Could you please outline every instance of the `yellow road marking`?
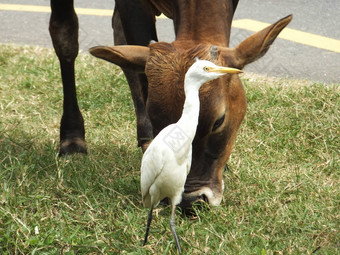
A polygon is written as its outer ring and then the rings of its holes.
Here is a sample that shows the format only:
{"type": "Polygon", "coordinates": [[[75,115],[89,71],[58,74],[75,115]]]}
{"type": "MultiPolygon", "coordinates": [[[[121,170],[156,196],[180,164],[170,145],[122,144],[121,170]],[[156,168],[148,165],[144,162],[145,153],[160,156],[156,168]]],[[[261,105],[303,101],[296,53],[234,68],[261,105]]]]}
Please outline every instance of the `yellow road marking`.
{"type": "MultiPolygon", "coordinates": [[[[298,43],[310,46],[335,52],[340,54],[340,40],[335,39],[310,33],[297,30],[289,28],[285,28],[279,35],[278,37],[284,39],[298,43]]],[[[35,12],[50,13],[51,11],[49,6],[28,5],[10,4],[0,4],[0,10],[15,11],[35,12]]],[[[233,27],[250,31],[256,32],[270,25],[271,24],[249,19],[241,19],[239,20],[234,20],[232,24],[233,27]]],[[[103,9],[81,8],[75,8],[76,13],[79,15],[107,16],[112,16],[113,12],[112,10],[103,9]]],[[[156,18],[160,19],[168,19],[163,14],[156,18]]]]}
{"type": "MultiPolygon", "coordinates": [[[[340,53],[340,40],[338,40],[331,38],[314,34],[293,29],[289,28],[286,28],[279,34],[278,38],[286,39],[287,40],[302,44],[319,48],[329,50],[335,52],[340,53]]],[[[270,25],[269,23],[260,22],[255,20],[245,19],[239,20],[233,20],[232,26],[236,28],[243,29],[251,31],[256,32],[270,25]]]]}
{"type": "MultiPolygon", "coordinates": [[[[0,10],[14,11],[33,12],[49,13],[52,11],[51,10],[50,6],[29,5],[9,4],[0,4],[0,10]]],[[[113,14],[113,10],[104,9],[84,8],[75,8],[76,13],[79,15],[83,15],[104,16],[110,16],[110,18],[113,14]]],[[[167,17],[163,14],[156,18],[161,19],[167,19],[167,17]]]]}
{"type": "MultiPolygon", "coordinates": [[[[29,5],[9,4],[0,4],[0,10],[16,11],[33,12],[50,13],[52,9],[48,6],[29,5]]],[[[113,10],[103,9],[80,8],[75,8],[76,13],[79,15],[85,15],[106,16],[112,16],[113,14],[113,10]]]]}

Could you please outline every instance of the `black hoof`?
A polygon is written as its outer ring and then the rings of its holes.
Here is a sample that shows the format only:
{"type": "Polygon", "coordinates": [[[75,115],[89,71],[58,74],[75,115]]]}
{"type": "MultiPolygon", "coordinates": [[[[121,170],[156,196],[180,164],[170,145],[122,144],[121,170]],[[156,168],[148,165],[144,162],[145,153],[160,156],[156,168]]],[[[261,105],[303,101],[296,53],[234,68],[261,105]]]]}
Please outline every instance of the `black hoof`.
{"type": "Polygon", "coordinates": [[[86,143],[84,139],[78,138],[73,138],[71,139],[66,139],[61,141],[60,143],[60,147],[59,156],[68,155],[70,155],[76,153],[80,153],[87,154],[87,152],[86,143]]]}

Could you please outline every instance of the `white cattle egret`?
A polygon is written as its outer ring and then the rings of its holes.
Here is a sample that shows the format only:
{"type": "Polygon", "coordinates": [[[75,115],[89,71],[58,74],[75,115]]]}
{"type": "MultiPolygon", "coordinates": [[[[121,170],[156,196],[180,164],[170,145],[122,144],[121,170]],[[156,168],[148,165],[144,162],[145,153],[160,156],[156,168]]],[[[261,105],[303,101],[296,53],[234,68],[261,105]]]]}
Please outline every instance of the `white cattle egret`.
{"type": "Polygon", "coordinates": [[[199,89],[204,83],[218,78],[228,73],[238,73],[243,72],[237,69],[218,66],[207,60],[200,60],[197,58],[195,63],[189,68],[185,76],[184,84],[185,100],[182,115],[178,122],[170,125],[163,129],[153,140],[143,155],[141,166],[141,189],[144,206],[150,208],[144,242],[146,244],[152,217],[153,208],[158,205],[160,201],[166,198],[170,198],[172,207],[170,219],[170,225],[179,253],[181,252],[179,243],[175,229],[175,211],[176,205],[180,203],[186,179],[191,166],[192,154],[192,143],[197,129],[200,105],[199,96],[199,89]]]}

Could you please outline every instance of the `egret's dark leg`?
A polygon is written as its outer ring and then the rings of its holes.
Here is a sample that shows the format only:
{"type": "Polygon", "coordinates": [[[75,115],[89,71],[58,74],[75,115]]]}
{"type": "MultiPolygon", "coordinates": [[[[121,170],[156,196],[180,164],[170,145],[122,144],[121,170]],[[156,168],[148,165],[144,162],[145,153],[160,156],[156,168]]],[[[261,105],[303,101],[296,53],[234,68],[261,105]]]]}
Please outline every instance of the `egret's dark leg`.
{"type": "Polygon", "coordinates": [[[172,204],[172,209],[170,219],[170,225],[175,241],[179,254],[181,253],[181,250],[179,242],[175,229],[175,213],[176,205],[172,204]]]}
{"type": "Polygon", "coordinates": [[[146,231],[144,240],[143,245],[144,246],[147,242],[148,235],[150,227],[150,226],[152,219],[153,206],[151,206],[148,216],[147,223],[146,231]]]}

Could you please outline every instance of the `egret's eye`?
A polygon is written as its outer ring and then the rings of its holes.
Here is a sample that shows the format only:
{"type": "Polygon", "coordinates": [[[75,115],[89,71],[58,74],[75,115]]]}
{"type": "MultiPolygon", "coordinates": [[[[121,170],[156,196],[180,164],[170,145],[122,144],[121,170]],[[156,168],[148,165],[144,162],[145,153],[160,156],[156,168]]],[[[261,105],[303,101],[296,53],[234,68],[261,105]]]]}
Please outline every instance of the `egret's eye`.
{"type": "Polygon", "coordinates": [[[224,116],[222,116],[217,120],[216,121],[213,126],[212,131],[214,131],[223,124],[225,118],[225,114],[222,115],[224,116]]]}
{"type": "Polygon", "coordinates": [[[204,67],[203,70],[207,72],[209,71],[209,67],[204,67]]]}

